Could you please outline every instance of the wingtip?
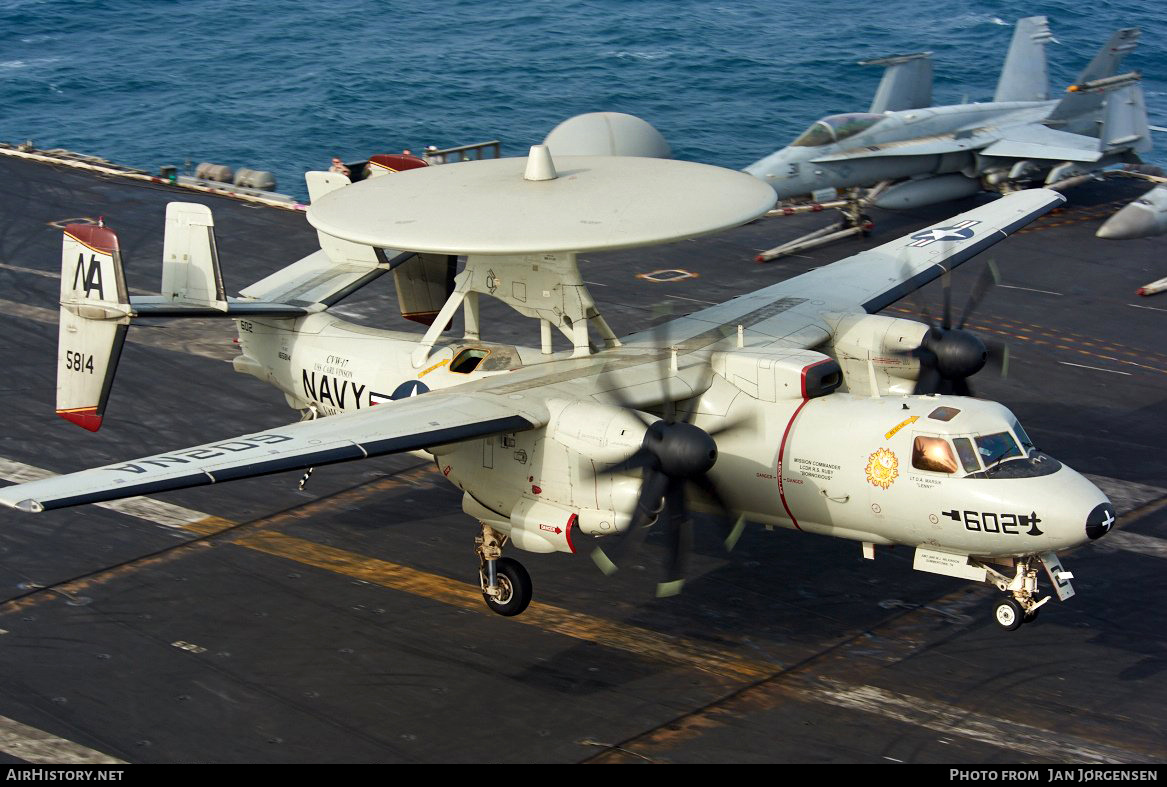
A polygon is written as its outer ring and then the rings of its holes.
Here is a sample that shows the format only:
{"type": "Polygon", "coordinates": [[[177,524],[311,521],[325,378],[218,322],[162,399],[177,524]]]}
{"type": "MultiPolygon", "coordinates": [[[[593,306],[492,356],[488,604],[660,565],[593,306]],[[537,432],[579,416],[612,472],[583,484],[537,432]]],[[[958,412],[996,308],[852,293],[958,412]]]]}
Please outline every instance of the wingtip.
{"type": "Polygon", "coordinates": [[[102,424],[103,416],[97,413],[97,407],[71,410],[60,410],[56,411],[59,416],[91,432],[95,432],[99,430],[102,424]]]}

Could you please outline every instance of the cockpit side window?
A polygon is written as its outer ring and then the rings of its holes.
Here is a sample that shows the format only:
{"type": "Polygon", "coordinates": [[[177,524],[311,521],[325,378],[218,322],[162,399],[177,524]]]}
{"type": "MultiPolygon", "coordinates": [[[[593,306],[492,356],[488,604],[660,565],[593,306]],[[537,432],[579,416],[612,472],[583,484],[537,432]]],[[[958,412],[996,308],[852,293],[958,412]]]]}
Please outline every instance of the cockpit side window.
{"type": "Polygon", "coordinates": [[[978,452],[986,467],[990,467],[1002,460],[1024,455],[1009,431],[975,437],[978,452]]]}
{"type": "Polygon", "coordinates": [[[1013,424],[1013,431],[1020,442],[1024,453],[1026,454],[1035,448],[1034,444],[1020,424],[1021,423],[1015,421],[1013,424]]]}
{"type": "Polygon", "coordinates": [[[957,462],[950,445],[947,440],[938,437],[916,436],[913,444],[912,463],[913,467],[920,470],[952,474],[958,470],[957,462]]]}
{"type": "Polygon", "coordinates": [[[958,437],[953,440],[958,456],[964,469],[968,473],[980,472],[981,468],[975,449],[970,438],[964,437],[958,437]]]}

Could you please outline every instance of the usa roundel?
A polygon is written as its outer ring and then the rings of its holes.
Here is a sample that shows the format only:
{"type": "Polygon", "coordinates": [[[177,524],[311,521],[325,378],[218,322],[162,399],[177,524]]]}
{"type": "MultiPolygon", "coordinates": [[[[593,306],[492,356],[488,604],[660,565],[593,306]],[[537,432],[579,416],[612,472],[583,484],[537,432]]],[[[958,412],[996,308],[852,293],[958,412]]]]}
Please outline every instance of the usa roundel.
{"type": "Polygon", "coordinates": [[[389,397],[393,400],[397,400],[416,396],[427,392],[430,390],[426,384],[419,380],[408,380],[397,387],[389,397]]]}

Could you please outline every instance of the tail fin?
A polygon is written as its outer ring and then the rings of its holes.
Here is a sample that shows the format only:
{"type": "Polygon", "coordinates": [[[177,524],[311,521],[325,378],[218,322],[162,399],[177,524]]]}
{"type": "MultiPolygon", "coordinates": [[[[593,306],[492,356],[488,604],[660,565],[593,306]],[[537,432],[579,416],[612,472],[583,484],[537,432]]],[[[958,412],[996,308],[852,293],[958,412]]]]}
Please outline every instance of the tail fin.
{"type": "Polygon", "coordinates": [[[161,294],[168,302],[175,305],[212,308],[225,313],[228,309],[227,298],[220,270],[212,214],[207,206],[195,203],[172,202],[167,205],[165,227],[161,294]]]}
{"type": "Polygon", "coordinates": [[[1145,102],[1141,85],[1136,82],[1119,88],[1108,94],[1105,100],[1105,107],[1101,137],[1103,149],[1107,151],[1129,149],[1136,153],[1144,153],[1151,150],[1152,146],[1145,102]]]}
{"type": "Polygon", "coordinates": [[[111,230],[100,225],[66,225],[63,238],[58,353],[56,413],[91,432],[100,428],[129,322],[130,307],[124,280],[117,235],[111,230]]]}
{"type": "Polygon", "coordinates": [[[994,102],[1027,101],[1042,101],[1048,98],[1048,80],[1045,44],[1053,38],[1044,15],[1018,19],[1011,44],[1004,62],[994,98],[994,102]]]}
{"type": "Polygon", "coordinates": [[[1139,28],[1127,28],[1116,31],[1098,52],[1090,63],[1078,76],[1075,84],[1081,84],[1111,77],[1116,75],[1124,57],[1136,48],[1140,33],[1139,28]]]}
{"type": "Polygon", "coordinates": [[[859,62],[864,66],[885,66],[885,71],[868,112],[875,113],[927,107],[932,106],[932,94],[933,76],[931,52],[898,55],[859,62]]]}

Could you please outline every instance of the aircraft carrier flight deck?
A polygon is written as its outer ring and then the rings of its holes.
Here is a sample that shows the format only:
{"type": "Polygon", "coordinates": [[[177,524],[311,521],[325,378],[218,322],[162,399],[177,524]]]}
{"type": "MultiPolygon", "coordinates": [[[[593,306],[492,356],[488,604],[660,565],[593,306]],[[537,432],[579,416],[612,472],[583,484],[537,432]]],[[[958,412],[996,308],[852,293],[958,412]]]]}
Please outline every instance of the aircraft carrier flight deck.
{"type": "MultiPolygon", "coordinates": [[[[1144,182],[1113,178],[1069,191],[1069,202],[953,273],[954,302],[959,312],[986,260],[994,259],[1003,277],[970,320],[971,329],[1009,343],[1008,376],[978,373],[974,392],[1010,407],[1039,447],[1088,475],[1116,504],[1117,530],[1063,557],[1078,594],[1066,603],[1051,602],[1033,624],[1007,633],[991,619],[995,588],[912,570],[912,550],[881,548],[866,561],[858,543],[751,525],[728,556],[710,528],[700,528],[683,594],[655,599],[665,548],[651,535],[634,569],[606,578],[585,554],[521,554],[536,586],[535,602],[516,619],[493,615],[482,603],[473,541],[477,528],[433,463],[404,455],[319,468],[301,492],[298,472],[32,516],[0,511],[0,760],[7,762],[379,762],[1150,763],[1167,761],[1167,345],[1167,299],[1136,296],[1138,288],[1167,274],[1167,239],[1113,241],[1093,236],[1104,218],[1148,188],[1144,182]]],[[[166,202],[200,202],[213,209],[223,273],[230,294],[319,247],[303,212],[0,156],[0,360],[0,477],[3,483],[66,472],[289,423],[299,418],[276,390],[232,370],[234,322],[193,320],[131,326],[102,431],[84,432],[54,415],[61,225],[100,218],[119,235],[130,293],[158,292],[166,202]]],[[[719,235],[643,250],[583,255],[582,276],[617,335],[760,288],[902,235],[976,204],[971,200],[898,213],[874,212],[875,234],[760,265],[754,255],[828,222],[823,214],[767,218],[719,235]]],[[[335,311],[376,326],[405,329],[387,277],[341,303],[335,311]]],[[[484,306],[491,339],[538,346],[538,329],[496,304],[484,306]]],[[[883,313],[905,317],[940,313],[941,285],[936,281],[883,313]]]]}

